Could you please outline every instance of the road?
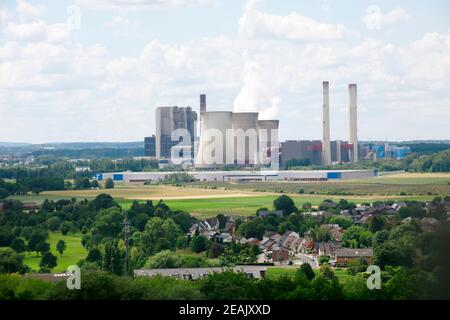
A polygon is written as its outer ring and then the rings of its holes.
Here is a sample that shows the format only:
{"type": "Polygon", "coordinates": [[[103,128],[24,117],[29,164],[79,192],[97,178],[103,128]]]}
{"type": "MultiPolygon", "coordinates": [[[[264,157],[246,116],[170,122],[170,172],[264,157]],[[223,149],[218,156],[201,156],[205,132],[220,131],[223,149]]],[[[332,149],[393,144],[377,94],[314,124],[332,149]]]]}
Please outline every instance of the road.
{"type": "Polygon", "coordinates": [[[302,263],[306,263],[310,264],[312,268],[316,269],[320,267],[319,266],[318,262],[314,259],[312,255],[309,255],[301,253],[297,253],[295,256],[295,260],[298,261],[300,261],[302,263]]]}

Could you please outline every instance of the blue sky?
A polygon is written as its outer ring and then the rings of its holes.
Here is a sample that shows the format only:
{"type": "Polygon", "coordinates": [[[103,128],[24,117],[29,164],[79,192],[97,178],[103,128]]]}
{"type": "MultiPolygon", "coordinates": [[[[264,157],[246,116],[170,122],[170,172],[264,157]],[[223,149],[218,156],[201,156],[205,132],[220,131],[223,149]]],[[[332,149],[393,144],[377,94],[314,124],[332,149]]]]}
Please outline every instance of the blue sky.
{"type": "Polygon", "coordinates": [[[154,109],[161,105],[198,106],[198,95],[206,92],[208,108],[212,110],[260,111],[263,118],[280,118],[280,139],[319,139],[321,135],[321,80],[330,80],[331,122],[332,139],[348,139],[348,83],[358,83],[359,139],[450,139],[450,94],[448,90],[450,75],[450,3],[444,0],[424,1],[388,1],[312,0],[308,1],[268,0],[128,0],[17,1],[7,0],[0,5],[0,114],[3,124],[0,128],[0,141],[34,142],[75,141],[123,141],[138,140],[154,132],[154,109]]]}

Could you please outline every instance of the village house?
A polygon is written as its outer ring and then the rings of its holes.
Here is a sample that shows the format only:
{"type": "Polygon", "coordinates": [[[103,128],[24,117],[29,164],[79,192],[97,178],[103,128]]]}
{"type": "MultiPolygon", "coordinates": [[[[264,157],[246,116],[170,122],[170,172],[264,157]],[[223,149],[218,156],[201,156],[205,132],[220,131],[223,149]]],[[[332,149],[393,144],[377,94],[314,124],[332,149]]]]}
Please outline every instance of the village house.
{"type": "Polygon", "coordinates": [[[277,262],[281,263],[286,261],[289,260],[289,250],[286,248],[280,245],[276,244],[272,249],[272,259],[274,263],[277,262]]]}
{"type": "Polygon", "coordinates": [[[260,241],[259,239],[253,237],[251,238],[250,238],[247,240],[247,244],[250,245],[259,245],[260,241]]]}
{"type": "Polygon", "coordinates": [[[338,248],[335,252],[335,259],[333,259],[337,267],[344,267],[348,266],[348,263],[355,260],[364,259],[367,264],[370,265],[372,260],[373,254],[373,249],[369,248],[360,248],[356,249],[346,248],[338,248]]]}
{"type": "Polygon", "coordinates": [[[317,242],[315,243],[314,244],[314,251],[317,256],[327,256],[331,258],[335,258],[336,250],[340,248],[340,244],[336,242],[317,242]]]}
{"type": "Polygon", "coordinates": [[[301,252],[301,244],[304,239],[303,237],[299,237],[295,239],[294,239],[289,246],[289,248],[292,254],[296,254],[300,252],[301,252]]]}
{"type": "Polygon", "coordinates": [[[281,210],[276,210],[272,211],[266,210],[261,210],[258,212],[258,216],[262,218],[265,218],[269,216],[282,217],[283,215],[283,211],[281,210]]]}
{"type": "Polygon", "coordinates": [[[343,235],[345,231],[345,229],[341,227],[337,224],[324,224],[320,226],[326,228],[327,228],[331,237],[333,241],[341,242],[342,240],[343,235]]]}
{"type": "Polygon", "coordinates": [[[299,238],[299,234],[293,231],[288,231],[284,233],[280,239],[280,244],[284,246],[285,248],[289,248],[290,245],[294,240],[299,238]]]}
{"type": "Polygon", "coordinates": [[[263,240],[259,242],[259,247],[261,251],[271,251],[273,246],[277,244],[275,241],[269,238],[263,238],[263,240]]]}
{"type": "Polygon", "coordinates": [[[39,205],[35,202],[23,202],[22,205],[22,210],[25,211],[37,211],[39,209],[39,205]]]}
{"type": "Polygon", "coordinates": [[[237,266],[239,267],[229,268],[212,267],[202,268],[183,268],[161,269],[140,269],[134,270],[134,276],[137,277],[144,276],[151,277],[155,276],[172,277],[178,279],[191,280],[195,280],[202,279],[211,274],[216,273],[221,273],[230,270],[237,273],[238,272],[244,273],[247,277],[252,278],[265,278],[267,268],[258,266],[237,266]]]}
{"type": "Polygon", "coordinates": [[[353,216],[350,211],[351,210],[345,209],[347,210],[342,210],[340,211],[340,215],[345,218],[353,218],[353,216]]]}
{"type": "Polygon", "coordinates": [[[314,249],[314,241],[311,237],[307,236],[305,236],[300,244],[299,248],[299,252],[306,253],[311,253],[314,249]]]}
{"type": "Polygon", "coordinates": [[[420,225],[422,230],[425,231],[433,231],[437,225],[438,224],[438,220],[434,218],[430,217],[424,217],[419,221],[419,225],[420,225]]]}
{"type": "Polygon", "coordinates": [[[231,234],[235,234],[235,223],[233,218],[231,217],[229,217],[228,220],[225,225],[224,231],[227,233],[231,234]]]}
{"type": "Polygon", "coordinates": [[[220,236],[221,241],[224,243],[229,243],[234,241],[234,240],[233,236],[228,233],[221,233],[220,236]]]}

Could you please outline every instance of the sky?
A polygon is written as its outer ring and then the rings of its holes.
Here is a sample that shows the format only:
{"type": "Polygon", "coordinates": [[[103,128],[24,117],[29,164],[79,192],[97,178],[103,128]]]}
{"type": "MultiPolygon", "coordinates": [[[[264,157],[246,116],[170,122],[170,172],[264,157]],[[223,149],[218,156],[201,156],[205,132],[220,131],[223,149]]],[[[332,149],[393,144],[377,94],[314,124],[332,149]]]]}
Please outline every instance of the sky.
{"type": "Polygon", "coordinates": [[[260,119],[280,119],[280,139],[322,139],[322,81],[330,81],[331,139],[348,139],[348,83],[358,84],[358,135],[360,140],[387,140],[450,139],[450,2],[446,0],[408,1],[294,0],[89,0],[0,0],[0,141],[33,143],[93,141],[138,141],[155,132],[154,116],[156,107],[171,105],[199,107],[199,94],[206,93],[208,110],[260,111],[260,119]]]}

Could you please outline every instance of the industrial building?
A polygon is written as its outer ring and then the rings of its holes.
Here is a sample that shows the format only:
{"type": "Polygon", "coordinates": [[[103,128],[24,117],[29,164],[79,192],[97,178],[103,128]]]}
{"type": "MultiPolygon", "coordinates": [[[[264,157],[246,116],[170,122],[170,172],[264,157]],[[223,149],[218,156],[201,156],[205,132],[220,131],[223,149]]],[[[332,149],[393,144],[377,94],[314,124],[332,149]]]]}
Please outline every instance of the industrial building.
{"type": "Polygon", "coordinates": [[[253,166],[257,165],[270,164],[272,152],[278,154],[279,145],[278,140],[278,120],[259,120],[257,112],[234,113],[227,111],[202,111],[200,115],[200,138],[197,156],[195,162],[196,167],[208,167],[227,164],[232,165],[238,165],[253,166]]]}
{"type": "Polygon", "coordinates": [[[192,107],[185,107],[171,106],[169,107],[158,107],[156,110],[156,155],[157,159],[169,159],[171,156],[171,150],[174,145],[180,144],[178,140],[172,142],[172,133],[177,129],[185,129],[189,132],[191,140],[190,142],[192,157],[194,150],[193,146],[195,141],[196,129],[197,113],[190,108],[192,107]]]}
{"type": "Polygon", "coordinates": [[[411,153],[411,148],[408,146],[400,146],[391,144],[386,142],[387,143],[380,143],[360,144],[360,158],[370,160],[387,159],[395,159],[399,160],[404,158],[411,153]]]}
{"type": "Polygon", "coordinates": [[[331,141],[330,136],[330,118],[329,85],[329,81],[323,81],[323,114],[322,128],[323,134],[322,141],[316,140],[311,141],[307,140],[289,140],[282,142],[280,150],[281,154],[281,164],[285,164],[289,159],[309,159],[312,165],[321,165],[325,166],[330,165],[334,162],[357,162],[359,159],[359,151],[357,133],[357,84],[349,84],[349,142],[339,140],[331,141]]]}
{"type": "Polygon", "coordinates": [[[155,135],[152,135],[152,136],[144,138],[144,156],[147,157],[156,157],[156,139],[155,135]]]}
{"type": "MultiPolygon", "coordinates": [[[[258,112],[207,111],[205,94],[200,94],[199,119],[199,139],[196,135],[196,127],[197,113],[189,107],[157,107],[156,112],[156,136],[145,138],[145,155],[150,157],[155,156],[162,163],[172,163],[171,154],[172,148],[179,144],[179,140],[172,141],[172,133],[177,129],[185,129],[189,132],[191,140],[187,149],[183,146],[177,146],[184,154],[188,149],[190,159],[195,159],[187,162],[182,162],[185,167],[194,164],[196,168],[212,169],[225,165],[234,165],[238,167],[252,167],[274,165],[274,162],[284,164],[291,159],[309,159],[311,164],[326,166],[336,163],[345,162],[356,162],[360,159],[381,157],[380,151],[364,148],[364,154],[360,154],[357,131],[357,84],[349,84],[348,88],[349,96],[349,134],[348,141],[331,140],[330,127],[330,100],[329,81],[323,81],[323,103],[322,140],[288,140],[279,144],[278,139],[279,120],[260,120],[258,112]]],[[[387,152],[383,152],[383,157],[390,155],[398,158],[400,154],[385,148],[387,152]]],[[[408,152],[404,150],[402,154],[408,152]]]]}
{"type": "MultiPolygon", "coordinates": [[[[235,171],[191,171],[187,172],[197,181],[216,181],[223,182],[232,181],[236,182],[263,181],[331,181],[371,178],[377,174],[374,170],[285,170],[267,170],[253,171],[237,170],[235,171]]],[[[139,184],[163,181],[167,176],[176,172],[128,172],[101,173],[94,176],[100,181],[110,178],[117,182],[121,182],[135,184],[139,184]]]]}
{"type": "MultiPolygon", "coordinates": [[[[283,166],[289,159],[309,159],[312,165],[324,165],[322,161],[323,159],[323,155],[322,148],[323,142],[319,140],[288,140],[280,143],[281,162],[280,162],[283,166]]],[[[330,141],[329,147],[330,159],[331,163],[340,162],[350,162],[350,152],[354,147],[346,141],[337,140],[335,141],[330,141]]]]}

